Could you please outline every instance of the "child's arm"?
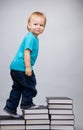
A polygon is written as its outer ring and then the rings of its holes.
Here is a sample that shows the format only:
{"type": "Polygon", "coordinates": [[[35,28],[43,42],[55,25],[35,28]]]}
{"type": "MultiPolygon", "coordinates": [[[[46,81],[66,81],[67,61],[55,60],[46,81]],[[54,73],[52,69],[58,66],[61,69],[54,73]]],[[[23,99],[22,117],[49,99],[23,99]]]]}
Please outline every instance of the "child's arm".
{"type": "Polygon", "coordinates": [[[30,50],[28,49],[24,51],[24,60],[26,68],[25,73],[26,75],[31,76],[32,74],[31,66],[30,61],[30,50]]]}

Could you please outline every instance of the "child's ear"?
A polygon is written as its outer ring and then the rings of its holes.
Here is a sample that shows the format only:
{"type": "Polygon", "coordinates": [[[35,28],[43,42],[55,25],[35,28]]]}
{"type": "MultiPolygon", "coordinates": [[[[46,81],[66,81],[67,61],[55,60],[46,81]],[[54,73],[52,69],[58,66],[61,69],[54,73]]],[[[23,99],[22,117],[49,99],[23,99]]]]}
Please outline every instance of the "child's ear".
{"type": "Polygon", "coordinates": [[[30,31],[30,23],[28,23],[27,27],[30,31]]]}

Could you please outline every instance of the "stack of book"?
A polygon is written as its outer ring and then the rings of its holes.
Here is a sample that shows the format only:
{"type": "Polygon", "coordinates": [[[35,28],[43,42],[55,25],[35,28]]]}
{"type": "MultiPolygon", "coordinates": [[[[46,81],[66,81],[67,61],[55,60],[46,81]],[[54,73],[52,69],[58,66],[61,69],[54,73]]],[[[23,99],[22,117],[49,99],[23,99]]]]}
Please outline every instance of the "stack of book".
{"type": "Polygon", "coordinates": [[[13,118],[9,116],[5,115],[7,116],[0,116],[0,130],[75,130],[75,118],[73,108],[73,100],[67,97],[46,97],[47,106],[43,106],[41,105],[37,108],[33,108],[22,110],[23,114],[23,117],[21,118],[13,118]]]}
{"type": "Polygon", "coordinates": [[[41,107],[41,106],[37,108],[27,109],[23,110],[24,120],[25,118],[26,124],[26,130],[49,130],[49,126],[50,122],[49,121],[48,108],[44,106],[41,107]]]}
{"type": "Polygon", "coordinates": [[[0,116],[0,130],[25,130],[25,120],[22,118],[18,118],[18,119],[10,117],[11,116],[0,116]]]}
{"type": "Polygon", "coordinates": [[[74,116],[73,107],[73,103],[72,99],[71,99],[67,97],[46,97],[46,102],[47,100],[49,114],[50,120],[50,129],[53,130],[74,130],[74,116]]]}

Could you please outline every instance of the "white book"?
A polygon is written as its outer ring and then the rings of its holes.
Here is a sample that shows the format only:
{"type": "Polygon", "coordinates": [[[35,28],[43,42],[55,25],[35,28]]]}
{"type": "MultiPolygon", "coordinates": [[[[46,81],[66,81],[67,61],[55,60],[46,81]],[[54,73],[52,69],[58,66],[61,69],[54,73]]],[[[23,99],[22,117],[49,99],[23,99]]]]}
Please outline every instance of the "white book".
{"type": "Polygon", "coordinates": [[[41,113],[45,114],[48,113],[48,109],[47,108],[45,109],[26,109],[22,112],[25,114],[43,114],[41,113]]]}
{"type": "Polygon", "coordinates": [[[75,118],[74,114],[55,114],[51,115],[51,120],[54,119],[70,119],[74,120],[75,118]]]}
{"type": "Polygon", "coordinates": [[[47,114],[26,114],[25,116],[24,114],[24,119],[48,119],[49,117],[49,115],[47,114]]]}
{"type": "Polygon", "coordinates": [[[49,112],[49,114],[73,114],[73,110],[71,109],[50,109],[49,112]]]}
{"type": "Polygon", "coordinates": [[[71,104],[48,104],[48,108],[50,109],[54,108],[52,109],[73,109],[73,105],[71,104]]]}
{"type": "Polygon", "coordinates": [[[51,125],[51,130],[75,130],[74,126],[69,126],[71,125],[67,126],[69,125],[51,125]]]}
{"type": "Polygon", "coordinates": [[[25,130],[25,125],[2,125],[4,126],[0,126],[0,130],[25,130]]]}
{"type": "Polygon", "coordinates": [[[29,130],[49,130],[49,125],[26,125],[26,129],[29,130]]]}
{"type": "Polygon", "coordinates": [[[51,120],[51,125],[74,125],[74,120],[51,120]]]}
{"type": "Polygon", "coordinates": [[[73,100],[71,98],[65,97],[46,97],[47,101],[47,103],[56,103],[60,104],[58,103],[63,104],[61,103],[66,104],[73,104],[73,100]]]}
{"type": "Polygon", "coordinates": [[[26,120],[26,125],[37,124],[35,125],[40,124],[50,124],[50,120],[48,119],[34,119],[36,120],[31,119],[33,120],[26,120]]]}
{"type": "Polygon", "coordinates": [[[22,124],[20,125],[25,124],[25,120],[0,120],[0,125],[19,125],[22,124]]]}
{"type": "Polygon", "coordinates": [[[9,116],[6,116],[2,115],[1,117],[0,115],[0,125],[14,125],[14,124],[18,125],[22,124],[20,125],[25,124],[25,121],[22,117],[18,118],[13,118],[9,116]]]}

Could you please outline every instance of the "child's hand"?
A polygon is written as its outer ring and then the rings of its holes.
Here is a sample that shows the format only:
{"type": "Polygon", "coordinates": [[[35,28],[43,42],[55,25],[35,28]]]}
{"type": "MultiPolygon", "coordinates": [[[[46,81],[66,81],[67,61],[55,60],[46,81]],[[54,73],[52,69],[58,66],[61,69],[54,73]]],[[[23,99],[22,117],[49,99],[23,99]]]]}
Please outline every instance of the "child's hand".
{"type": "Polygon", "coordinates": [[[32,71],[30,67],[27,67],[25,71],[25,73],[27,76],[31,76],[32,75],[32,71]]]}

